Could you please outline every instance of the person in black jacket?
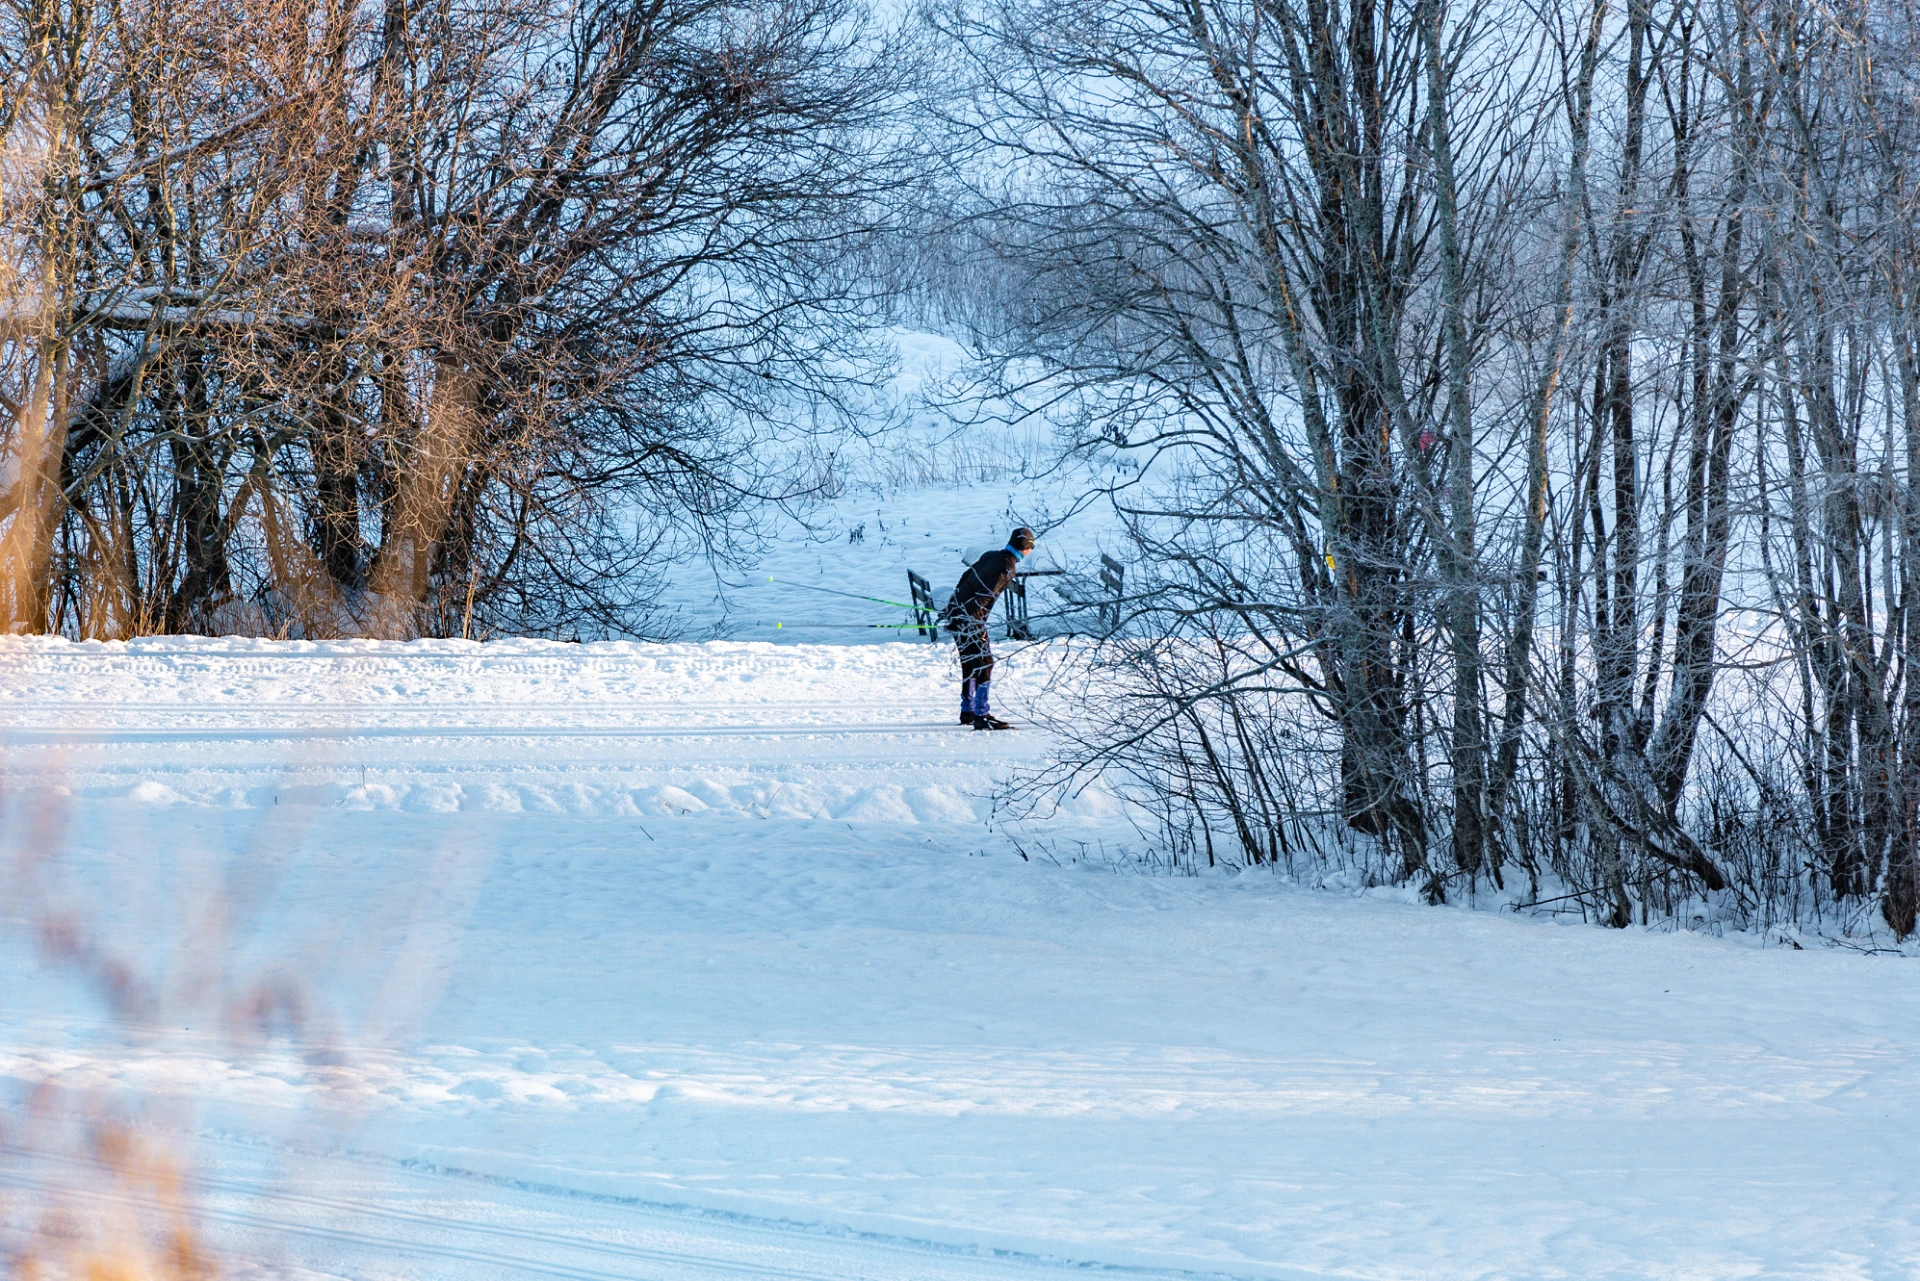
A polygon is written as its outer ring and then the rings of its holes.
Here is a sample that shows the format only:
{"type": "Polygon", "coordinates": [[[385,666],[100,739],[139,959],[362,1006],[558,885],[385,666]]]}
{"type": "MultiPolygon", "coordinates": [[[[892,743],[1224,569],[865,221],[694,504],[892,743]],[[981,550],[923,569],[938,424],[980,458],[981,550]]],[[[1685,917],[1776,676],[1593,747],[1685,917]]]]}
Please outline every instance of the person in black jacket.
{"type": "Polygon", "coordinates": [[[961,724],[971,724],[975,730],[1002,730],[1014,727],[991,714],[989,689],[994,661],[988,638],[988,620],[995,602],[1012,581],[1020,561],[1035,547],[1035,537],[1030,528],[1015,528],[1004,548],[982,556],[962,574],[942,615],[942,621],[956,639],[961,670],[961,724]]]}

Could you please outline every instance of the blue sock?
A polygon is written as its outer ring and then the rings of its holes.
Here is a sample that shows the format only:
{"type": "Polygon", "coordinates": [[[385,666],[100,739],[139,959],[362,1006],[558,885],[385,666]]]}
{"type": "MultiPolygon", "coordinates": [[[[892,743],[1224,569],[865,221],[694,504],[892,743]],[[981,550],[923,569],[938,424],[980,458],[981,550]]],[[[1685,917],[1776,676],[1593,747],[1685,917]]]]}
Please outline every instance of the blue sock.
{"type": "Polygon", "coordinates": [[[987,682],[979,682],[974,688],[973,711],[977,717],[985,717],[990,715],[989,691],[991,685],[987,682]]]}

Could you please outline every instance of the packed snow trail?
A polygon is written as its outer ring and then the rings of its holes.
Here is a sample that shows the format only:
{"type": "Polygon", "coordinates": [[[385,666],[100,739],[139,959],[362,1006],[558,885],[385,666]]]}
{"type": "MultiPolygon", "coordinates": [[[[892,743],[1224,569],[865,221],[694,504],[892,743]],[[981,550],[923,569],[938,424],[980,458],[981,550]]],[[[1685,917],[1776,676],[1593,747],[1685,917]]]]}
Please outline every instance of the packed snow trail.
{"type": "MultiPolygon", "coordinates": [[[[132,793],[222,805],[317,800],[349,808],[677,815],[710,809],[746,815],[975,821],[989,812],[979,797],[995,776],[981,764],[1037,760],[1045,746],[1013,736],[971,735],[961,726],[950,646],[782,647],[755,643],[682,645],[423,642],[398,648],[370,642],[270,643],[224,638],[110,645],[19,645],[0,659],[0,743],[11,744],[6,778],[46,780],[89,798],[132,793]]],[[[1002,679],[1003,697],[1020,697],[1016,670],[1002,679]]]]}
{"type": "MultiPolygon", "coordinates": [[[[241,1272],[433,1278],[831,1276],[1025,1281],[1107,1268],[1138,1278],[1920,1276],[1920,1182],[1909,1152],[1920,1114],[1920,997],[1903,961],[1417,907],[1394,893],[1310,893],[1266,875],[1151,876],[1126,861],[1138,842],[1098,798],[1021,831],[1024,861],[992,813],[994,781],[1046,756],[1043,734],[979,735],[952,726],[952,658],[935,647],[406,645],[154,641],[121,646],[0,641],[0,737],[13,877],[34,849],[32,893],[11,892],[0,966],[0,1074],[11,1084],[0,1185],[16,1239],[50,1187],[139,1200],[140,1188],[96,1184],[62,1126],[110,1110],[184,1165],[206,1239],[241,1272]],[[134,978],[113,1021],[74,955],[36,946],[50,918],[134,978]]],[[[1006,706],[1037,696],[1038,654],[1009,661],[1006,706]]]]}
{"type": "MultiPolygon", "coordinates": [[[[535,1276],[574,1281],[740,1281],[843,1281],[851,1277],[891,1278],[897,1281],[1066,1281],[1088,1267],[1070,1260],[968,1248],[653,1204],[382,1163],[298,1155],[300,1188],[288,1186],[289,1155],[246,1150],[214,1140],[228,1177],[194,1179],[197,1214],[209,1243],[254,1271],[313,1276],[457,1276],[475,1281],[535,1276]]],[[[1,1148],[16,1164],[0,1171],[0,1193],[57,1196],[98,1171],[1,1148]]],[[[1230,1276],[1099,1265],[1098,1271],[1119,1281],[1234,1281],[1230,1276]]],[[[160,1199],[110,1190],[94,1194],[107,1203],[148,1211],[165,1211],[160,1199]]]]}

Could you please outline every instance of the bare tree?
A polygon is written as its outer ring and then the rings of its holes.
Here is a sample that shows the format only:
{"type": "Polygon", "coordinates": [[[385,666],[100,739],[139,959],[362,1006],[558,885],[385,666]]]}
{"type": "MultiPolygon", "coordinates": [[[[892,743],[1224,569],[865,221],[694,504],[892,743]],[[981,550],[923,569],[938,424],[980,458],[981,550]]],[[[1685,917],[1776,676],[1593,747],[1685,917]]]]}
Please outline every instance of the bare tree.
{"type": "Polygon", "coordinates": [[[953,121],[978,148],[962,232],[1001,263],[1000,308],[975,328],[1026,382],[1010,388],[1066,425],[1070,449],[1134,453],[1150,465],[1115,494],[1135,541],[1133,620],[1091,661],[1126,692],[1111,719],[1081,729],[1069,769],[1118,771],[1179,830],[1229,829],[1253,861],[1326,846],[1318,816],[1337,811],[1373,874],[1417,881],[1431,896],[1521,867],[1611,925],[1693,904],[1759,921],[1785,903],[1859,927],[1864,903],[1904,937],[1920,909],[1913,687],[1907,677],[1920,388],[1912,331],[1913,16],[1900,8],[1650,0],[1526,8],[1293,2],[1105,7],[1036,1],[957,10],[947,20],[984,95],[953,121]]]}
{"type": "Polygon", "coordinates": [[[874,293],[849,264],[883,219],[882,197],[901,180],[904,141],[892,127],[902,55],[841,0],[548,5],[537,0],[386,6],[274,0],[206,18],[249,39],[197,38],[171,10],[20,2],[5,11],[9,95],[25,130],[54,131],[32,180],[13,175],[7,213],[21,261],[55,287],[14,291],[6,357],[20,382],[13,418],[22,449],[39,423],[60,480],[15,538],[40,558],[25,626],[106,635],[231,624],[238,598],[264,603],[272,625],[375,634],[504,629],[620,632],[643,626],[651,573],[679,547],[723,547],[764,501],[796,492],[779,447],[861,362],[874,293]]]}
{"type": "Polygon", "coordinates": [[[996,93],[993,110],[962,122],[980,144],[1058,182],[980,196],[982,229],[1029,268],[1034,310],[1006,354],[1050,362],[1050,388],[1069,382],[1083,411],[1076,449],[1144,452],[1175,474],[1180,502],[1128,504],[1142,551],[1166,573],[1138,603],[1156,629],[1194,619],[1216,642],[1245,648],[1212,696],[1282,673],[1339,730],[1339,808],[1348,824],[1393,845],[1402,871],[1441,895],[1445,870],[1431,864],[1428,784],[1415,759],[1432,678],[1426,628],[1437,625],[1451,660],[1452,863],[1470,879],[1482,870],[1488,767],[1475,476],[1486,342],[1506,316],[1506,258],[1541,158],[1509,121],[1549,108],[1532,75],[1481,75],[1499,37],[1487,12],[1232,3],[1175,7],[1006,5],[956,29],[971,47],[1003,51],[975,68],[996,93]]]}

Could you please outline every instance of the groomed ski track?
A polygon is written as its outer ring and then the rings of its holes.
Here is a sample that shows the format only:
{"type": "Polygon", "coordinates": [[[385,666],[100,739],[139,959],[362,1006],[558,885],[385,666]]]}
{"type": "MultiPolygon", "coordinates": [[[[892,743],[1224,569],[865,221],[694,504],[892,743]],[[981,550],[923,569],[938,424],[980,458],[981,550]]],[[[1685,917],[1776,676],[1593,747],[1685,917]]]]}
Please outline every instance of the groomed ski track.
{"type": "MultiPolygon", "coordinates": [[[[0,911],[0,1258],[55,1204],[153,1209],[154,1190],[88,1164],[82,1122],[114,1115],[180,1170],[187,1213],[226,1276],[481,1281],[505,1278],[1268,1281],[1766,1277],[1877,1281],[1920,1276],[1920,992],[1901,961],[1418,906],[1397,889],[1294,887],[1265,872],[1171,877],[1133,863],[1140,839],[1098,793],[1010,830],[995,785],[1048,757],[1043,733],[977,734],[946,722],[954,710],[951,651],[933,646],[406,644],[154,640],[111,646],[0,638],[0,791],[14,879],[0,911]],[[101,997],[102,973],[122,984],[117,1017],[101,997]]],[[[996,682],[997,709],[1021,721],[1044,694],[1045,654],[1013,652],[996,682]]]]}
{"type": "MultiPolygon", "coordinates": [[[[225,805],[234,797],[324,800],[347,807],[683,814],[692,810],[856,819],[876,787],[884,804],[911,777],[924,797],[917,815],[959,820],[988,814],[984,795],[1009,767],[1045,756],[1037,736],[978,735],[957,724],[950,648],[924,644],[796,647],[754,643],[683,645],[423,642],[399,647],[359,641],[293,643],[181,639],[116,646],[21,643],[0,658],[0,750],[8,750],[0,776],[46,781],[93,798],[164,787],[183,799],[225,805]],[[679,792],[700,783],[694,803],[679,792]]],[[[1004,705],[1022,693],[1021,673],[1007,670],[998,684],[1004,705]]]]}
{"type": "MultiPolygon", "coordinates": [[[[456,1276],[474,1281],[536,1276],[578,1281],[842,1281],[852,1278],[895,1278],[899,1281],[1059,1281],[1091,1275],[1117,1281],[1254,1281],[1229,1272],[1168,1269],[957,1246],[953,1244],[619,1198],[388,1162],[260,1151],[214,1140],[230,1172],[264,1160],[269,1172],[257,1178],[198,1176],[191,1188],[210,1244],[227,1256],[314,1276],[456,1276]],[[346,1191],[320,1196],[280,1186],[288,1167],[301,1169],[303,1180],[346,1191]]],[[[15,1164],[0,1172],[0,1189],[31,1195],[55,1196],[95,1173],[82,1163],[0,1148],[15,1164]]],[[[165,1201],[111,1190],[96,1195],[134,1209],[164,1213],[165,1201]]],[[[1322,1274],[1261,1268],[1258,1281],[1322,1281],[1322,1274]]]]}

